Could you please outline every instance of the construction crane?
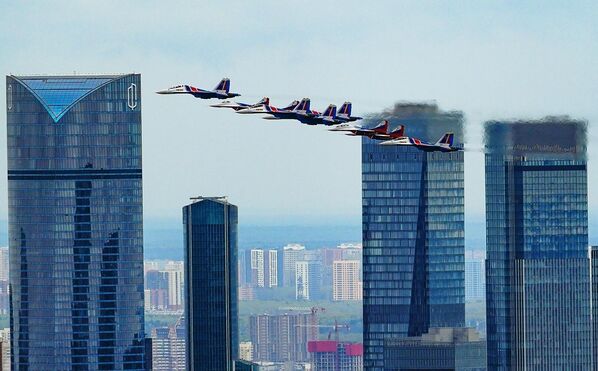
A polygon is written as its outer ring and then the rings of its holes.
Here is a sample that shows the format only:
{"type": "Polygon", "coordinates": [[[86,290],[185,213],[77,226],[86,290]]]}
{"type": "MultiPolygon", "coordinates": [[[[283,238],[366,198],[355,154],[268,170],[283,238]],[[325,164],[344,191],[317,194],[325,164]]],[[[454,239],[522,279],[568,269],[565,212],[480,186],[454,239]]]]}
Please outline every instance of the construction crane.
{"type": "Polygon", "coordinates": [[[315,307],[279,307],[278,310],[285,311],[294,311],[310,313],[311,314],[310,319],[310,325],[307,325],[307,327],[312,327],[309,336],[310,340],[317,340],[318,338],[317,323],[318,325],[317,316],[317,312],[324,312],[326,309],[323,307],[319,307],[313,306],[315,307]]]}
{"type": "MultiPolygon", "coordinates": [[[[333,356],[334,358],[334,371],[341,371],[341,369],[338,348],[340,342],[339,337],[338,328],[346,328],[349,332],[350,328],[348,324],[338,324],[337,320],[335,320],[333,325],[296,325],[296,327],[302,327],[325,328],[332,328],[328,335],[328,340],[330,340],[333,330],[335,334],[335,340],[337,349],[335,351],[333,356]]],[[[312,362],[312,368],[314,365],[312,362]]],[[[312,361],[313,363],[313,358],[312,361]]]]}
{"type": "Polygon", "coordinates": [[[328,335],[328,340],[330,340],[333,332],[334,332],[335,336],[335,337],[334,341],[339,342],[339,328],[344,328],[348,331],[350,331],[350,326],[347,324],[338,324],[337,320],[335,320],[333,325],[320,325],[316,324],[304,325],[297,325],[294,327],[301,327],[322,328],[331,328],[331,330],[328,335]]]}
{"type": "Polygon", "coordinates": [[[321,307],[279,307],[278,310],[285,311],[292,311],[311,312],[312,314],[316,314],[318,312],[322,312],[326,310],[325,308],[321,307]]]}

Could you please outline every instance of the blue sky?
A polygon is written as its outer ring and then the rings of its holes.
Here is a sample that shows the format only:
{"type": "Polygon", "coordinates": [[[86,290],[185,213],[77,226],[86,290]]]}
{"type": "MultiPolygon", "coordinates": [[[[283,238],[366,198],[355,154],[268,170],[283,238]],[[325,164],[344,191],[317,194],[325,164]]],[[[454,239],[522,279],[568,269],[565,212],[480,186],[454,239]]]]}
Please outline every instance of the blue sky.
{"type": "MultiPolygon", "coordinates": [[[[598,201],[592,187],[598,180],[593,170],[598,154],[591,145],[598,139],[594,124],[598,117],[598,7],[595,2],[505,1],[498,2],[430,1],[329,1],[284,2],[280,1],[176,1],[93,1],[0,2],[0,73],[5,74],[41,74],[138,72],[142,73],[144,182],[145,217],[176,219],[189,196],[226,194],[240,207],[242,220],[261,223],[328,222],[332,224],[359,221],[361,211],[360,156],[359,140],[288,122],[275,123],[209,108],[206,102],[187,97],[158,96],[152,92],[182,82],[212,88],[224,75],[232,78],[232,89],[243,94],[242,101],[255,101],[267,94],[275,105],[283,105],[296,98],[311,97],[315,109],[352,99],[356,115],[379,111],[397,101],[436,101],[443,110],[463,110],[467,120],[467,144],[481,148],[481,125],[486,119],[532,118],[564,114],[590,121],[589,178],[590,210],[597,208],[598,201]]],[[[482,153],[470,152],[466,156],[466,207],[468,220],[478,220],[484,214],[482,153]]],[[[5,106],[0,111],[0,174],[6,174],[5,106]]],[[[6,178],[0,177],[0,219],[6,219],[6,178]]],[[[5,102],[4,86],[0,91],[0,101],[5,102]]]]}

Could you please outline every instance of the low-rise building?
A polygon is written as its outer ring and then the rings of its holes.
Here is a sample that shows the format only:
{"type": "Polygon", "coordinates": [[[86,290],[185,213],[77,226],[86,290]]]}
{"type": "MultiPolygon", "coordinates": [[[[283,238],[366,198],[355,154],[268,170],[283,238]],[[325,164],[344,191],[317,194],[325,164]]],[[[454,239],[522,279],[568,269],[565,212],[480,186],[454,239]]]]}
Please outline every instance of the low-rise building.
{"type": "Polygon", "coordinates": [[[384,371],[413,371],[417,370],[436,371],[445,371],[449,370],[460,371],[486,371],[486,341],[481,339],[475,329],[471,328],[430,328],[428,333],[418,337],[411,337],[396,339],[386,339],[384,343],[384,371]]]}
{"type": "Polygon", "coordinates": [[[308,350],[312,358],[313,370],[316,371],[359,371],[363,370],[363,344],[359,343],[351,343],[327,340],[320,340],[318,341],[310,341],[308,344],[308,350]]]}
{"type": "Polygon", "coordinates": [[[252,361],[253,359],[253,346],[251,342],[247,342],[240,342],[239,347],[239,358],[242,360],[248,361],[252,361]]]}

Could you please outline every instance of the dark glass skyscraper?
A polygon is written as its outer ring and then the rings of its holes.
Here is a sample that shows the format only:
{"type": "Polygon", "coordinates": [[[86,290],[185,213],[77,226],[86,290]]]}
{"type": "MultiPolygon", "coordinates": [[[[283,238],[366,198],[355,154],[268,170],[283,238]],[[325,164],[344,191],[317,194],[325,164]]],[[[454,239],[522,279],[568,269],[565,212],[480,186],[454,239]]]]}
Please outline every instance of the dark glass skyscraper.
{"type": "MultiPolygon", "coordinates": [[[[366,370],[382,370],[383,366],[384,339],[420,335],[432,327],[464,327],[464,163],[463,152],[425,152],[412,147],[381,146],[379,141],[362,138],[363,301],[364,340],[365,352],[364,366],[366,370]]],[[[405,124],[407,135],[435,142],[446,132],[454,132],[457,146],[463,139],[463,116],[461,112],[441,112],[435,104],[397,104],[392,111],[385,112],[379,118],[389,119],[392,125],[405,124]]]]}
{"type": "Polygon", "coordinates": [[[14,370],[103,370],[144,369],[143,257],[142,236],[142,199],[140,74],[102,76],[8,76],[6,80],[7,105],[9,230],[10,260],[12,362],[14,370]]]}
{"type": "Polygon", "coordinates": [[[187,323],[187,364],[189,370],[216,371],[233,371],[234,361],[238,356],[237,243],[237,226],[238,222],[237,207],[229,203],[223,198],[198,198],[195,202],[183,208],[183,216],[185,247],[185,275],[187,282],[185,286],[185,316],[187,323]]]}
{"type": "Polygon", "coordinates": [[[587,169],[585,155],[585,123],[564,118],[551,118],[536,122],[488,122],[485,129],[486,151],[486,198],[487,254],[486,269],[487,305],[488,370],[592,370],[591,276],[588,243],[587,169]]]}

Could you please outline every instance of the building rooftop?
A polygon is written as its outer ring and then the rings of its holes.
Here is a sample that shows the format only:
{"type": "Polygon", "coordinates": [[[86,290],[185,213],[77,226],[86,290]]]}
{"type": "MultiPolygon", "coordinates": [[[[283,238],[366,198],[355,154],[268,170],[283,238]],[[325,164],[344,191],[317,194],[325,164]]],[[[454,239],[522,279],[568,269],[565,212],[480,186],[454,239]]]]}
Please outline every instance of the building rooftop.
{"type": "Polygon", "coordinates": [[[63,76],[16,76],[9,76],[20,83],[35,96],[46,109],[55,122],[58,122],[68,111],[72,107],[80,100],[102,86],[126,75],[99,75],[95,76],[87,75],[63,76]]]}
{"type": "Polygon", "coordinates": [[[330,340],[318,340],[316,341],[308,341],[308,351],[311,353],[334,353],[338,351],[339,345],[343,346],[345,353],[349,356],[363,356],[363,343],[351,343],[341,342],[330,340]]]}
{"type": "Polygon", "coordinates": [[[362,244],[360,243],[341,243],[342,244],[338,245],[338,248],[343,249],[362,249],[362,244]]]}
{"type": "Polygon", "coordinates": [[[287,245],[283,247],[283,250],[304,250],[305,248],[305,246],[298,244],[287,244],[287,245]]]}
{"type": "Polygon", "coordinates": [[[205,201],[210,201],[220,203],[224,205],[229,205],[228,201],[227,196],[197,196],[193,197],[189,197],[192,202],[192,204],[193,204],[205,201]]]}
{"type": "Polygon", "coordinates": [[[475,328],[470,328],[466,327],[460,328],[442,327],[440,328],[430,328],[428,332],[420,336],[392,339],[387,339],[386,341],[389,346],[398,345],[415,344],[413,345],[426,344],[447,344],[475,342],[483,341],[475,328]]]}
{"type": "Polygon", "coordinates": [[[567,116],[552,116],[536,120],[523,120],[487,121],[484,125],[484,143],[486,153],[492,153],[521,156],[538,155],[546,156],[550,155],[557,156],[571,156],[585,158],[587,146],[587,124],[586,120],[573,119],[567,116]]]}

